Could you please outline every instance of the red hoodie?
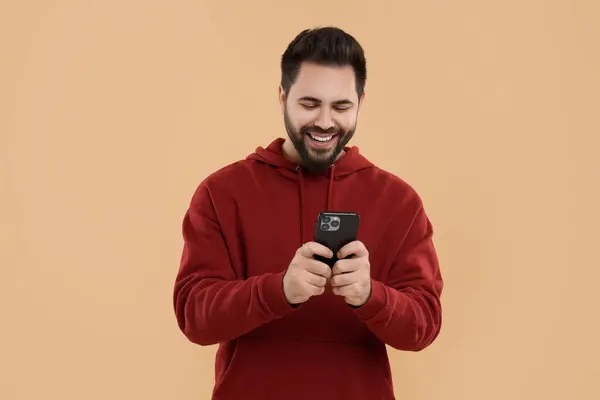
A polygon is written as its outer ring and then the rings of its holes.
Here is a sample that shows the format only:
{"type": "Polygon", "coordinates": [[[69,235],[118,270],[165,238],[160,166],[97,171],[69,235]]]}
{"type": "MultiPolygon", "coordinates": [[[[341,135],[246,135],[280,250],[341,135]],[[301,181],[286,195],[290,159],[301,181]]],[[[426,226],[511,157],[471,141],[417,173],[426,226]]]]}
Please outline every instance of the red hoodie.
{"type": "Polygon", "coordinates": [[[277,139],[266,148],[258,147],[255,153],[212,174],[199,185],[183,221],[184,250],[174,289],[174,308],[180,329],[191,342],[201,345],[220,344],[216,356],[213,399],[222,400],[372,400],[395,399],[385,343],[398,350],[419,351],[432,343],[439,333],[442,319],[440,299],[442,280],[432,239],[432,228],[419,197],[409,185],[397,177],[376,167],[360,154],[357,147],[347,148],[345,154],[323,175],[308,174],[284,158],[281,151],[282,139],[277,139]],[[296,308],[289,305],[283,293],[282,279],[295,252],[304,242],[312,241],[318,212],[323,210],[360,212],[361,222],[358,239],[364,243],[370,254],[372,294],[366,305],[355,309],[329,290],[296,308]]]}

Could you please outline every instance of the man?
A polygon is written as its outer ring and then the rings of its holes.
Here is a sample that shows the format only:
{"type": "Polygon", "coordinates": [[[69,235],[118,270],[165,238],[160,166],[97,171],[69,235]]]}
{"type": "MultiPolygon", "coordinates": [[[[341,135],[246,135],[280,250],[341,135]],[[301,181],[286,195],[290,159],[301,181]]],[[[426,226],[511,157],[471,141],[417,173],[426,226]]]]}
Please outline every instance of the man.
{"type": "Polygon", "coordinates": [[[183,222],[184,248],[174,292],[174,307],[180,329],[191,342],[201,345],[219,344],[215,366],[214,400],[395,399],[385,344],[403,351],[419,351],[431,344],[440,332],[442,280],[432,239],[432,228],[419,197],[407,183],[369,162],[356,147],[346,146],[355,132],[359,110],[365,97],[366,63],[362,48],[352,36],[337,28],[304,30],[290,43],[281,60],[282,77],[279,95],[287,136],[214,173],[202,181],[194,195],[183,222]],[[312,241],[318,212],[322,211],[352,211],[360,213],[361,224],[357,240],[341,248],[340,259],[352,254],[331,268],[314,256],[332,257],[331,250],[312,241]]]}

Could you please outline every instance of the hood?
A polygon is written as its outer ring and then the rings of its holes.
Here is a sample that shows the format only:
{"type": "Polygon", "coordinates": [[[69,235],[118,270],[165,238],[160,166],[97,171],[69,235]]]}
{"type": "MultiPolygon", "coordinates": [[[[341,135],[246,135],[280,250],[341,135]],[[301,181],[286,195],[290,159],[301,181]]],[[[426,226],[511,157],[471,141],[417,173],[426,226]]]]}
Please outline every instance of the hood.
{"type": "MultiPolygon", "coordinates": [[[[301,167],[285,158],[282,151],[282,146],[285,140],[282,138],[277,138],[265,148],[261,147],[257,147],[254,153],[251,154],[245,159],[258,161],[266,164],[292,172],[296,175],[302,171],[301,167]]],[[[334,180],[336,180],[366,168],[374,167],[374,165],[363,156],[361,155],[358,147],[344,147],[345,154],[335,162],[325,174],[332,175],[334,180]]]]}
{"type": "MultiPolygon", "coordinates": [[[[285,140],[282,138],[278,138],[273,141],[265,148],[261,147],[257,147],[254,153],[250,154],[246,159],[260,162],[274,167],[283,176],[287,178],[298,182],[298,190],[300,209],[300,240],[302,245],[304,238],[304,183],[303,176],[308,173],[299,165],[290,161],[284,157],[282,150],[282,146],[285,140]]],[[[320,174],[325,175],[329,178],[326,208],[324,211],[332,211],[331,207],[333,203],[335,181],[339,180],[361,170],[375,166],[361,154],[357,146],[343,148],[345,153],[325,171],[320,174]]]]}

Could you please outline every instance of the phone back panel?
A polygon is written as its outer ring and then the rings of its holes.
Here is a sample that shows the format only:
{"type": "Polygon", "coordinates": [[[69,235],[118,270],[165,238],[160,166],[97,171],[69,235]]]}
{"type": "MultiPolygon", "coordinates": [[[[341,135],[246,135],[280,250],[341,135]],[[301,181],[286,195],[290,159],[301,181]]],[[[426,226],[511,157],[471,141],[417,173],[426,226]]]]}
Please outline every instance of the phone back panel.
{"type": "Polygon", "coordinates": [[[327,247],[333,251],[334,255],[333,259],[326,259],[316,255],[315,258],[328,264],[331,268],[338,259],[336,254],[342,247],[351,242],[356,240],[360,223],[360,217],[358,213],[354,212],[321,212],[318,216],[316,224],[315,235],[315,242],[319,243],[327,247]]]}

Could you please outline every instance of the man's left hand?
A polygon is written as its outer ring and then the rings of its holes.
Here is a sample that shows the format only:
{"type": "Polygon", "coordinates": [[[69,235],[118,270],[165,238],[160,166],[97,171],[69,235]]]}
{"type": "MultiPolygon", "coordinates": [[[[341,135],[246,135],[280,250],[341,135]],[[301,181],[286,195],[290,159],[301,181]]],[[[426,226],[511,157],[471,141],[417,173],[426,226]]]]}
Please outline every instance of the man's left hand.
{"type": "Polygon", "coordinates": [[[341,248],[337,255],[339,259],[335,264],[332,271],[331,285],[334,294],[344,297],[345,301],[352,306],[359,307],[366,303],[370,296],[371,292],[371,280],[370,271],[369,254],[364,244],[359,241],[354,241],[341,248]],[[352,258],[343,259],[351,254],[352,258]]]}

